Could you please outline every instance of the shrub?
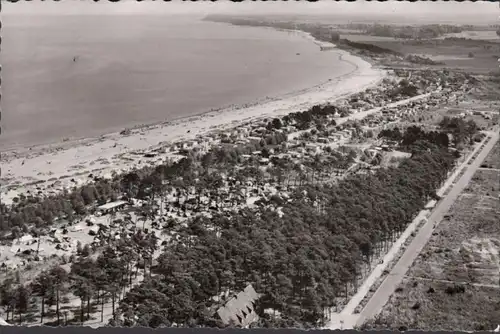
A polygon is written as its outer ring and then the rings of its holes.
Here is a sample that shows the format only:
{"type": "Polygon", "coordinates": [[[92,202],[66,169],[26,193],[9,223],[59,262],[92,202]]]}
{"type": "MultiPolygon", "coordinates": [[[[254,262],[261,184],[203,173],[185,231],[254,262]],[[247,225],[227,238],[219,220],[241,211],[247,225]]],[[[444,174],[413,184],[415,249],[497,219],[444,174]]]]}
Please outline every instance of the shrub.
{"type": "Polygon", "coordinates": [[[124,136],[129,135],[131,134],[131,130],[127,128],[125,129],[121,131],[120,130],[120,135],[126,135],[124,136]]]}
{"type": "Polygon", "coordinates": [[[465,287],[462,285],[455,285],[453,286],[448,286],[445,290],[446,293],[450,295],[453,295],[459,293],[464,293],[465,291],[465,287]]]}

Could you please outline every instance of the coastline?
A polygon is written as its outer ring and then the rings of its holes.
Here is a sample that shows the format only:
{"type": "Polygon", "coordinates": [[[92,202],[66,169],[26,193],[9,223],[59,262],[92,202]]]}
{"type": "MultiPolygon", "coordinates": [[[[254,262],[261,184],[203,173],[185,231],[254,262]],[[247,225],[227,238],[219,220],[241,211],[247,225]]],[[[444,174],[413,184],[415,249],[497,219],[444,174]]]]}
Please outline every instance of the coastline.
{"type": "MultiPolygon", "coordinates": [[[[13,197],[32,188],[44,188],[43,184],[58,182],[60,187],[69,187],[87,182],[89,173],[94,176],[109,177],[114,170],[120,172],[159,163],[172,154],[165,153],[154,159],[144,158],[139,152],[168,147],[174,142],[192,139],[216,130],[226,130],[247,122],[270,117],[282,116],[292,112],[304,110],[317,104],[329,103],[376,85],[386,76],[386,71],[374,68],[365,60],[340,49],[335,48],[324,52],[336,53],[339,60],[347,62],[356,68],[351,72],[303,90],[288,93],[277,97],[260,99],[253,103],[239,106],[229,106],[197,115],[178,118],[170,121],[131,128],[130,135],[123,135],[118,132],[106,134],[96,138],[85,138],[50,144],[7,150],[1,153],[2,169],[2,184],[0,188],[2,203],[10,204],[13,197]],[[17,186],[17,189],[8,191],[11,186],[17,186]]],[[[293,31],[314,42],[319,47],[326,42],[315,40],[310,34],[300,31],[293,31]]]]}

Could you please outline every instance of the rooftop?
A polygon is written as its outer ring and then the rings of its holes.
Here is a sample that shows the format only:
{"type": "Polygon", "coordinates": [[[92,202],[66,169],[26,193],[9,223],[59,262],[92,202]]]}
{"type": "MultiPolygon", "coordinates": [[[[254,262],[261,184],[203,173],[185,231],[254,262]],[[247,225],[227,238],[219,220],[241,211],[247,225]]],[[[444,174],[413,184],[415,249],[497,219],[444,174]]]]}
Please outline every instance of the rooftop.
{"type": "Polygon", "coordinates": [[[244,291],[239,292],[236,296],[232,298],[222,307],[218,309],[217,313],[225,325],[232,323],[244,327],[245,327],[258,320],[258,316],[255,311],[253,303],[260,297],[251,285],[248,285],[244,291]]]}
{"type": "Polygon", "coordinates": [[[111,209],[127,204],[127,202],[125,201],[119,200],[121,201],[118,201],[107,203],[96,208],[99,210],[107,210],[111,209]]]}

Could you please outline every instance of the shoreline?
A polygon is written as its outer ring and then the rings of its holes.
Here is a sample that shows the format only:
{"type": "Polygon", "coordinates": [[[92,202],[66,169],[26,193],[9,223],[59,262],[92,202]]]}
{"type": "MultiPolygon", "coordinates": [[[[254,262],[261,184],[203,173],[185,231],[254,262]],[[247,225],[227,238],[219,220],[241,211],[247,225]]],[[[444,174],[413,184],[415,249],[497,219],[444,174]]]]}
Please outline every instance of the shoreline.
{"type": "MultiPolygon", "coordinates": [[[[192,118],[196,118],[215,113],[220,113],[247,108],[296,96],[317,89],[333,80],[337,80],[351,76],[359,70],[359,63],[354,62],[344,59],[346,52],[332,43],[327,43],[316,39],[309,33],[299,30],[294,30],[262,26],[263,27],[243,26],[239,26],[242,28],[250,28],[269,29],[289,33],[295,33],[302,38],[310,41],[318,47],[327,46],[333,48],[327,52],[339,54],[338,60],[344,62],[355,67],[352,71],[329,80],[321,82],[312,86],[287,92],[277,95],[259,98],[247,103],[223,105],[219,107],[189,115],[173,117],[172,119],[132,125],[122,127],[120,130],[107,131],[97,135],[65,138],[53,139],[34,144],[12,144],[3,148],[0,147],[0,162],[8,162],[13,159],[23,157],[27,155],[35,154],[39,151],[51,151],[78,145],[86,144],[90,142],[98,142],[107,137],[117,135],[124,130],[147,130],[155,127],[167,125],[174,122],[187,121],[192,118]]],[[[355,56],[361,59],[368,63],[364,58],[355,56]]],[[[348,51],[346,55],[351,55],[348,51]]],[[[228,23],[219,23],[226,25],[228,23]]],[[[373,66],[373,64],[368,65],[373,66]]]]}
{"type": "MultiPolygon", "coordinates": [[[[72,140],[17,148],[7,149],[1,153],[2,169],[0,193],[4,204],[10,204],[14,197],[32,187],[36,188],[43,183],[68,181],[70,186],[75,186],[68,180],[77,175],[90,175],[108,177],[114,171],[120,172],[149,165],[154,165],[169,157],[170,153],[160,154],[160,159],[148,159],[136,153],[143,151],[149,151],[170,146],[175,142],[193,139],[217,130],[226,130],[248,122],[270,117],[282,116],[292,112],[301,111],[318,104],[330,103],[378,84],[388,74],[384,70],[375,68],[364,59],[353,55],[344,50],[336,48],[324,52],[336,53],[338,59],[355,66],[353,71],[308,88],[274,97],[267,97],[248,104],[236,106],[232,105],[198,114],[152,124],[140,125],[128,128],[131,134],[125,135],[114,132],[91,138],[79,138],[72,140]],[[14,185],[16,190],[9,190],[14,185]]],[[[318,48],[324,42],[316,41],[309,33],[298,31],[304,38],[311,39],[318,48]]],[[[81,180],[84,184],[88,181],[81,180]]]]}
{"type": "MultiPolygon", "coordinates": [[[[305,94],[320,88],[334,81],[342,80],[343,78],[352,76],[359,71],[359,65],[355,62],[344,59],[344,55],[351,56],[351,54],[340,49],[333,49],[328,52],[337,54],[340,61],[348,63],[356,68],[350,72],[306,88],[294,90],[283,94],[270,97],[260,98],[248,103],[227,105],[190,115],[186,116],[180,116],[167,120],[159,121],[128,126],[123,128],[119,131],[111,131],[103,133],[97,136],[87,137],[81,137],[53,140],[49,142],[37,144],[23,144],[13,145],[2,150],[0,154],[0,162],[8,162],[13,159],[22,157],[27,154],[29,155],[38,153],[37,151],[57,150],[62,147],[65,147],[85,144],[89,142],[98,142],[108,137],[120,135],[120,132],[124,130],[137,131],[172,125],[171,123],[178,122],[187,122],[193,118],[198,118],[206,116],[213,117],[212,113],[216,115],[226,112],[230,112],[253,107],[294,97],[305,94]]],[[[361,57],[354,57],[362,59],[361,57]]]]}

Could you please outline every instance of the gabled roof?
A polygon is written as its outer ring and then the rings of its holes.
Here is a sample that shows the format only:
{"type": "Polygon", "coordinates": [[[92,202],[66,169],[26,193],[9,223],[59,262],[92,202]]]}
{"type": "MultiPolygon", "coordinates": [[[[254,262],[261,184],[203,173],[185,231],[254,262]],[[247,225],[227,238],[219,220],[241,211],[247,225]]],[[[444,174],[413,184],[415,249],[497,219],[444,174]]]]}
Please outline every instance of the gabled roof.
{"type": "Polygon", "coordinates": [[[254,289],[252,285],[248,285],[245,290],[239,293],[228,301],[224,306],[218,309],[217,313],[226,326],[232,322],[237,325],[244,327],[248,327],[252,323],[258,320],[258,316],[255,311],[254,306],[254,302],[259,298],[259,294],[254,289]]]}
{"type": "Polygon", "coordinates": [[[2,318],[0,316],[0,326],[13,326],[7,322],[2,318]]]}
{"type": "Polygon", "coordinates": [[[119,206],[127,204],[127,202],[125,201],[119,200],[121,201],[118,201],[107,203],[98,207],[97,209],[100,210],[105,210],[112,209],[119,206]]]}

